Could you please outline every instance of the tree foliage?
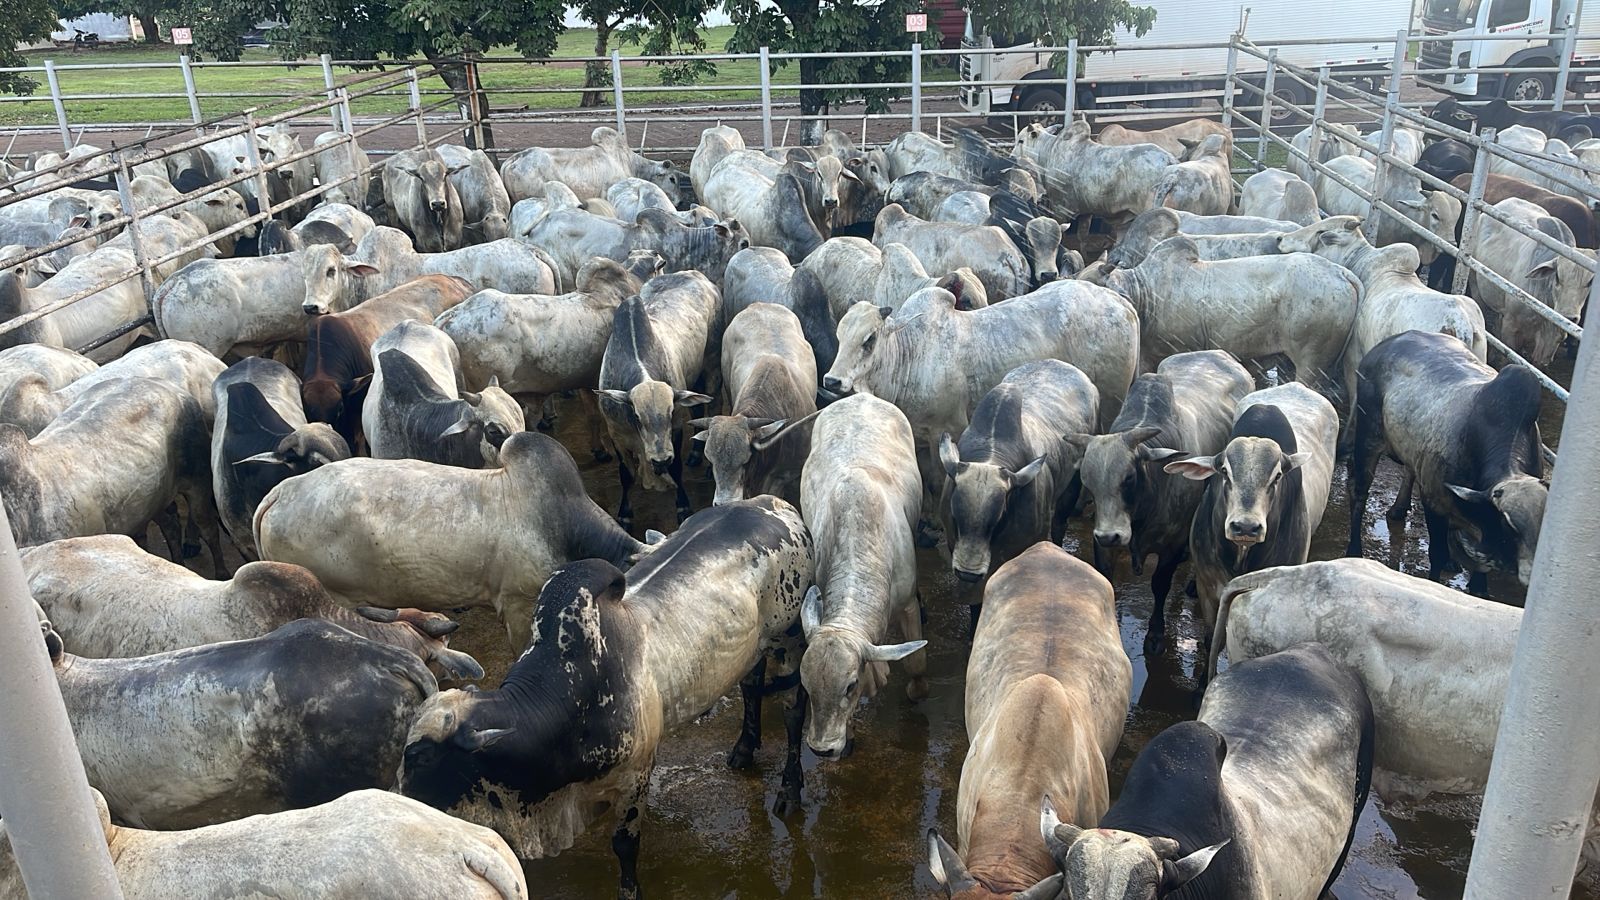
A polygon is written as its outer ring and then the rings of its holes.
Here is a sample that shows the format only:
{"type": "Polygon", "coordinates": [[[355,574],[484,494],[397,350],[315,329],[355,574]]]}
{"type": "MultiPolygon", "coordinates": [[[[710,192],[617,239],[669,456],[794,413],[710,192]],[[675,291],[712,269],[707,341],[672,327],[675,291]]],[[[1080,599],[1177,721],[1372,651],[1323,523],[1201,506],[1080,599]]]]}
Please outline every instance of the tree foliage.
{"type": "MultiPolygon", "coordinates": [[[[0,67],[18,67],[28,65],[27,61],[15,48],[20,45],[45,40],[57,26],[57,16],[48,0],[7,0],[5,15],[0,16],[0,67]]],[[[0,92],[22,95],[31,94],[38,84],[37,80],[28,77],[26,73],[0,73],[0,92]]]]}
{"type": "Polygon", "coordinates": [[[157,17],[167,22],[170,28],[172,15],[177,11],[177,0],[55,0],[54,6],[61,19],[70,20],[95,13],[105,13],[117,16],[130,16],[139,20],[144,31],[144,41],[156,43],[160,39],[156,24],[157,17]]]}
{"type": "MultiPolygon", "coordinates": [[[[1105,45],[1113,43],[1114,32],[1120,27],[1126,28],[1138,36],[1144,35],[1154,24],[1157,14],[1155,8],[1139,6],[1127,0],[1032,0],[1026,3],[1017,3],[1010,0],[969,0],[968,7],[976,22],[991,35],[1020,36],[1063,47],[1070,39],[1077,38],[1082,45],[1105,45]]],[[[1057,70],[1066,73],[1065,59],[1057,58],[1052,61],[1057,70]]]]}

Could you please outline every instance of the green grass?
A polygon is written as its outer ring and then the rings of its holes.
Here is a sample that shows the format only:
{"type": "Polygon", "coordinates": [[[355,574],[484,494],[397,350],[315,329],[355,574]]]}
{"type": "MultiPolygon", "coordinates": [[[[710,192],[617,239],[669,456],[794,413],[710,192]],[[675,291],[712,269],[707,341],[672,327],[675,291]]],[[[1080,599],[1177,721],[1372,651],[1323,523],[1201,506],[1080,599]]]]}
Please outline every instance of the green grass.
{"type": "MultiPolygon", "coordinates": [[[[70,124],[187,121],[191,118],[180,69],[87,70],[57,69],[61,90],[65,95],[118,95],[169,92],[174,97],[69,100],[66,104],[70,124]]],[[[582,64],[558,60],[593,55],[594,31],[574,28],[560,36],[553,63],[515,62],[480,64],[480,76],[494,110],[578,108],[584,76],[582,64]],[[560,93],[528,93],[535,88],[568,88],[560,93]]],[[[201,98],[201,113],[208,119],[256,106],[266,110],[282,105],[283,96],[322,90],[324,84],[320,66],[298,66],[194,68],[198,92],[224,95],[201,98]]],[[[629,93],[625,99],[629,107],[696,101],[759,100],[759,91],[713,91],[715,85],[758,85],[758,64],[754,59],[720,62],[714,75],[674,91],[629,93]]],[[[74,53],[69,50],[45,50],[26,53],[30,66],[54,59],[58,67],[87,63],[177,63],[177,48],[170,45],[123,45],[74,53]]],[[[50,124],[56,120],[42,72],[40,89],[28,101],[0,103],[0,126],[50,124]]],[[[399,113],[410,106],[404,83],[388,93],[353,99],[352,108],[357,117],[399,113]]],[[[631,65],[624,68],[624,87],[659,86],[656,67],[631,65]]],[[[725,26],[706,30],[708,52],[722,52],[734,29],[725,26]]],[[[247,50],[242,59],[252,62],[278,62],[274,50],[247,50]]],[[[774,84],[794,83],[799,75],[791,66],[774,75],[774,84]]],[[[954,73],[929,68],[924,74],[930,81],[952,79],[954,73]]],[[[424,92],[446,90],[439,78],[429,78],[420,83],[424,92]]],[[[361,73],[335,66],[335,79],[340,82],[361,73]]],[[[774,102],[793,101],[794,92],[774,90],[774,102]]],[[[512,48],[498,48],[491,56],[516,56],[512,48]]],[[[425,104],[445,99],[443,94],[423,94],[425,104]]],[[[607,87],[601,106],[609,109],[612,101],[607,87]]],[[[624,54],[638,52],[638,46],[619,46],[624,54]]]]}

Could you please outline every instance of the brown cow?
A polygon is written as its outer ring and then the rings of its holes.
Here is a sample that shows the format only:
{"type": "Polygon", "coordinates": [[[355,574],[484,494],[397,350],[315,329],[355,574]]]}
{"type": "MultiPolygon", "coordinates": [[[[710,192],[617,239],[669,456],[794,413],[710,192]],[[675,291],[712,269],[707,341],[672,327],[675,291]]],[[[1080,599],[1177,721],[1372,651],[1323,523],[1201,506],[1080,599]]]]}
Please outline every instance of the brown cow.
{"type": "Polygon", "coordinates": [[[1181,161],[1190,159],[1193,152],[1212,134],[1220,135],[1224,140],[1223,157],[1231,159],[1232,133],[1218,122],[1197,118],[1164,128],[1146,131],[1128,128],[1117,124],[1106,125],[1095,138],[1099,143],[1110,146],[1119,146],[1143,143],[1154,144],[1166,150],[1181,161]]]}
{"type": "MultiPolygon", "coordinates": [[[[1491,205],[1512,197],[1527,200],[1541,207],[1553,217],[1565,223],[1571,230],[1579,247],[1593,249],[1599,246],[1593,214],[1587,205],[1574,198],[1553,192],[1518,178],[1490,173],[1487,177],[1483,196],[1484,202],[1491,205]]],[[[1453,178],[1452,184],[1463,191],[1470,191],[1472,176],[1470,172],[1453,178]]]]}
{"type": "Polygon", "coordinates": [[[435,274],[418,277],[346,311],[313,317],[307,322],[307,353],[303,371],[302,398],[308,421],[331,423],[354,449],[362,408],[361,397],[372,375],[371,346],[376,339],[401,321],[416,320],[430,325],[439,314],[459,304],[475,291],[469,281],[453,276],[435,274]]]}

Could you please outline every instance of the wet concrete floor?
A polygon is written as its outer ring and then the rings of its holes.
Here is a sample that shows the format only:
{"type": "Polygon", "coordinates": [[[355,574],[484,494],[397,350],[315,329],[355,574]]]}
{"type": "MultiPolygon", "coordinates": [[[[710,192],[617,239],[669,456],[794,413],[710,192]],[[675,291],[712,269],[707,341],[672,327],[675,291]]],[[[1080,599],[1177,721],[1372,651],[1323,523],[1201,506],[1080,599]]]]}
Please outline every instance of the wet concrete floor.
{"type": "MultiPolygon", "coordinates": [[[[781,702],[769,701],[764,712],[764,743],[751,770],[730,771],[723,761],[739,729],[740,709],[736,689],[707,715],[666,738],[658,755],[644,825],[640,875],[647,894],[659,898],[896,898],[942,896],[928,870],[923,835],[932,826],[953,837],[957,786],[966,746],[963,718],[964,675],[969,644],[967,608],[953,600],[957,584],[937,549],[918,551],[919,582],[927,616],[930,698],[914,705],[904,697],[904,674],[895,670],[886,689],[857,712],[854,753],[842,760],[823,760],[806,751],[803,813],[781,820],[768,812],[778,792],[784,749],[781,702]]],[[[1355,846],[1335,891],[1338,898],[1460,898],[1470,857],[1477,798],[1437,798],[1404,810],[1379,803],[1374,795],[1360,822],[1355,846]]],[[[1121,747],[1111,763],[1113,798],[1136,752],[1161,729],[1195,715],[1191,695],[1200,631],[1194,601],[1179,596],[1168,601],[1170,647],[1158,658],[1146,659],[1141,648],[1152,601],[1147,578],[1134,578],[1123,559],[1114,578],[1124,644],[1134,666],[1133,699],[1121,747]]],[[[533,898],[605,898],[615,895],[617,876],[607,823],[599,823],[571,849],[557,857],[524,864],[533,898]]],[[[1392,533],[1383,515],[1393,497],[1397,470],[1385,462],[1373,492],[1364,540],[1367,555],[1419,576],[1426,572],[1426,531],[1415,508],[1404,531],[1392,533]]],[[[468,611],[453,645],[476,655],[488,671],[484,686],[496,685],[513,658],[504,633],[490,612],[468,611]]],[[[592,463],[577,406],[567,404],[557,432],[579,462],[590,495],[612,512],[619,497],[614,465],[592,463]]],[[[1348,522],[1343,464],[1339,465],[1327,513],[1315,536],[1312,559],[1335,558],[1343,553],[1348,522]]],[[[673,528],[671,495],[635,494],[638,527],[673,528]]],[[[687,479],[697,509],[710,503],[709,471],[695,470],[687,479]]],[[[1492,595],[1520,605],[1524,593],[1514,578],[1491,578],[1492,595]]],[[[1088,559],[1088,525],[1074,518],[1065,544],[1088,559]]],[[[1573,896],[1600,899],[1600,892],[1580,888],[1573,896]]],[[[1552,444],[1558,418],[1548,422],[1546,441],[1552,444]]]]}

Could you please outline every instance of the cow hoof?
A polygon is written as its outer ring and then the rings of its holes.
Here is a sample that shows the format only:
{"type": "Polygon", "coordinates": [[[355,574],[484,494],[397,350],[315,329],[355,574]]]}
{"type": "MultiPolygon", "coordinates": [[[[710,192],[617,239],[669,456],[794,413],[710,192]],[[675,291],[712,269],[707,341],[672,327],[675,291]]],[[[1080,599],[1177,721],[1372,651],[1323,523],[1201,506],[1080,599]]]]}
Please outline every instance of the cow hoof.
{"type": "Polygon", "coordinates": [[[728,754],[727,761],[728,767],[734,769],[747,769],[753,766],[755,749],[757,745],[746,743],[742,738],[728,754]]]}
{"type": "Polygon", "coordinates": [[[801,791],[798,785],[785,784],[773,802],[772,814],[780,818],[785,818],[801,811],[801,791]]]}
{"type": "Polygon", "coordinates": [[[929,694],[928,682],[924,676],[918,676],[911,679],[906,686],[906,697],[913,702],[919,702],[928,698],[929,694]]]}
{"type": "Polygon", "coordinates": [[[1147,633],[1144,640],[1144,653],[1146,657],[1160,656],[1164,652],[1166,645],[1165,631],[1159,632],[1152,631],[1147,633]]]}
{"type": "Polygon", "coordinates": [[[182,557],[185,560],[198,557],[201,553],[204,547],[197,543],[192,544],[187,542],[182,545],[181,551],[182,557]]]}
{"type": "Polygon", "coordinates": [[[591,451],[594,460],[598,463],[608,463],[614,460],[613,455],[601,448],[596,448],[591,451]]]}
{"type": "Polygon", "coordinates": [[[943,532],[926,522],[918,522],[915,538],[915,545],[922,548],[936,548],[943,539],[943,532]]]}

